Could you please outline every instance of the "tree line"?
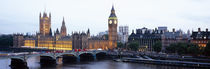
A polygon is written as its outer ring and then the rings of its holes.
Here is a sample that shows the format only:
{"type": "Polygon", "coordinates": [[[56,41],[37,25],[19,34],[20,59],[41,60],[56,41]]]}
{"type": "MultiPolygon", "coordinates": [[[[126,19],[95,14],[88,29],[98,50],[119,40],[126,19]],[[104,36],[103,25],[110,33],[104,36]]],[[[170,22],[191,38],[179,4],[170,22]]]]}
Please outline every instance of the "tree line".
{"type": "MultiPolygon", "coordinates": [[[[166,47],[164,52],[167,53],[175,53],[181,55],[190,55],[194,56],[203,55],[210,56],[210,41],[209,41],[206,46],[207,47],[200,47],[196,44],[190,43],[185,43],[181,42],[173,43],[166,47]]],[[[118,42],[118,48],[123,48],[128,50],[137,51],[138,51],[140,47],[138,42],[136,41],[132,41],[134,42],[129,42],[128,44],[124,44],[120,42],[118,42]]],[[[157,52],[161,52],[162,50],[162,45],[161,41],[157,41],[153,46],[152,45],[153,51],[157,52]]]]}
{"type": "MultiPolygon", "coordinates": [[[[209,52],[210,54],[210,41],[209,41],[206,46],[207,47],[201,47],[196,44],[190,43],[185,43],[181,42],[175,43],[170,44],[169,46],[165,48],[166,51],[164,52],[169,53],[176,53],[180,55],[190,55],[194,56],[203,55],[210,56],[209,52]]],[[[161,52],[162,45],[161,42],[158,42],[154,44],[153,47],[154,51],[157,52],[161,52]]]]}
{"type": "Polygon", "coordinates": [[[0,35],[0,47],[8,47],[13,46],[13,35],[0,35]]]}

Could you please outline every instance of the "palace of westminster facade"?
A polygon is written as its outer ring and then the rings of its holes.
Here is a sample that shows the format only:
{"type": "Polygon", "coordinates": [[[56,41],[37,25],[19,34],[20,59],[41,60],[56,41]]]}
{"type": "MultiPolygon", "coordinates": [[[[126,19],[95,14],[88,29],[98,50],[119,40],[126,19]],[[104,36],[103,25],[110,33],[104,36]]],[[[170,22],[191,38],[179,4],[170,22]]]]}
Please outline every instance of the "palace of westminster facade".
{"type": "Polygon", "coordinates": [[[103,38],[95,37],[90,37],[90,33],[89,29],[85,32],[80,33],[76,32],[72,33],[72,35],[71,36],[67,35],[67,30],[65,24],[64,18],[63,17],[62,25],[60,30],[60,32],[58,28],[54,33],[54,35],[51,34],[53,34],[51,28],[51,14],[47,15],[48,14],[44,12],[42,16],[41,12],[39,17],[40,21],[39,28],[39,33],[38,33],[34,36],[24,36],[21,34],[15,34],[13,38],[13,44],[15,47],[26,46],[24,47],[37,48],[45,48],[50,49],[65,50],[82,49],[100,49],[104,50],[113,49],[117,47],[117,27],[118,21],[117,17],[115,13],[114,7],[112,7],[110,17],[109,15],[108,22],[108,38],[105,38],[105,35],[103,38]]]}

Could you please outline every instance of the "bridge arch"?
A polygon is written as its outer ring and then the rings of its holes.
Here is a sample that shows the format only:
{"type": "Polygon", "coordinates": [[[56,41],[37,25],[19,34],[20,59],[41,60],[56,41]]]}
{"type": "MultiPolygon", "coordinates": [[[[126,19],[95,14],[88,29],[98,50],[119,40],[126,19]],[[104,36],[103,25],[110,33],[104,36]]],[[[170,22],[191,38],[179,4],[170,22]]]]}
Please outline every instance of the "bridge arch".
{"type": "Polygon", "coordinates": [[[78,56],[74,54],[64,54],[59,56],[63,58],[63,63],[68,63],[77,62],[78,60],[78,56]]]}
{"type": "Polygon", "coordinates": [[[96,55],[97,60],[105,59],[107,55],[107,53],[105,52],[97,52],[96,55]]]}
{"type": "Polygon", "coordinates": [[[80,55],[79,53],[80,61],[92,61],[96,59],[96,58],[95,54],[91,53],[81,53],[80,55]]]}
{"type": "Polygon", "coordinates": [[[22,59],[18,58],[11,58],[11,64],[10,65],[11,69],[17,68],[18,69],[28,69],[27,62],[22,59]]]}
{"type": "Polygon", "coordinates": [[[40,61],[41,65],[52,64],[56,64],[56,58],[54,58],[51,56],[40,56],[40,61]]]}

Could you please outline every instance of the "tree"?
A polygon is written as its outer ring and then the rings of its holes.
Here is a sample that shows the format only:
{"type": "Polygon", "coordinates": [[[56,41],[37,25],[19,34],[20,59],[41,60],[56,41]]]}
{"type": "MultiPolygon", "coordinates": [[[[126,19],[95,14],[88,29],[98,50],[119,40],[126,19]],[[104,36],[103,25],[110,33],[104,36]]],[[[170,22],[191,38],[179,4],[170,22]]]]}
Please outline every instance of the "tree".
{"type": "Polygon", "coordinates": [[[118,49],[119,48],[124,48],[124,47],[123,43],[119,42],[117,44],[118,49]]]}
{"type": "Polygon", "coordinates": [[[209,40],[205,48],[204,49],[204,53],[206,56],[210,56],[210,42],[209,40]]]}
{"type": "Polygon", "coordinates": [[[188,48],[187,49],[188,54],[194,55],[195,56],[199,54],[200,54],[201,50],[200,50],[198,45],[194,44],[192,44],[190,43],[188,48]]]}
{"type": "Polygon", "coordinates": [[[159,41],[157,42],[152,46],[154,51],[156,52],[160,52],[162,47],[162,43],[159,41]]]}
{"type": "Polygon", "coordinates": [[[104,39],[108,39],[108,34],[104,34],[103,37],[104,39]]]}
{"type": "Polygon", "coordinates": [[[169,53],[175,53],[176,51],[175,47],[178,46],[174,43],[172,44],[169,45],[171,46],[166,47],[166,52],[169,53]]]}
{"type": "Polygon", "coordinates": [[[128,46],[131,50],[136,51],[139,49],[139,45],[138,42],[131,42],[131,44],[130,42],[128,46]]]}
{"type": "Polygon", "coordinates": [[[187,43],[183,43],[179,42],[177,45],[177,47],[175,47],[176,51],[176,53],[180,54],[178,55],[185,54],[187,53],[187,45],[188,47],[187,43]]]}
{"type": "Polygon", "coordinates": [[[170,53],[177,53],[181,55],[182,54],[186,54],[187,53],[187,49],[188,45],[189,44],[185,43],[177,42],[179,43],[174,43],[170,44],[170,46],[166,48],[166,51],[170,53]]]}
{"type": "Polygon", "coordinates": [[[6,47],[13,46],[13,36],[11,35],[1,35],[0,38],[0,47],[6,47]]]}
{"type": "Polygon", "coordinates": [[[194,56],[195,56],[201,53],[202,49],[200,49],[198,45],[190,43],[184,43],[178,42],[180,43],[176,43],[170,44],[170,46],[166,48],[166,51],[169,53],[178,53],[179,55],[184,54],[190,54],[194,56]]]}

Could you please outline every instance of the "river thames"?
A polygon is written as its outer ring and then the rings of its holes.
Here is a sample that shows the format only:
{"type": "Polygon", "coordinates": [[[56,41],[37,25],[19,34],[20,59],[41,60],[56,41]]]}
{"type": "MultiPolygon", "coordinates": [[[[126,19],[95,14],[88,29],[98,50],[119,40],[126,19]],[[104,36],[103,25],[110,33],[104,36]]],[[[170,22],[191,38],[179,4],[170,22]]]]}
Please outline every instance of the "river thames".
{"type": "MultiPolygon", "coordinates": [[[[158,65],[148,64],[132,63],[121,62],[117,62],[110,60],[104,60],[92,61],[84,62],[70,63],[66,63],[53,66],[41,66],[39,62],[40,58],[38,57],[32,57],[27,60],[27,61],[29,69],[202,69],[200,68],[193,68],[187,67],[171,66],[158,65]]],[[[0,59],[0,69],[10,69],[9,65],[11,60],[9,59],[3,58],[5,59],[0,59]]]]}

